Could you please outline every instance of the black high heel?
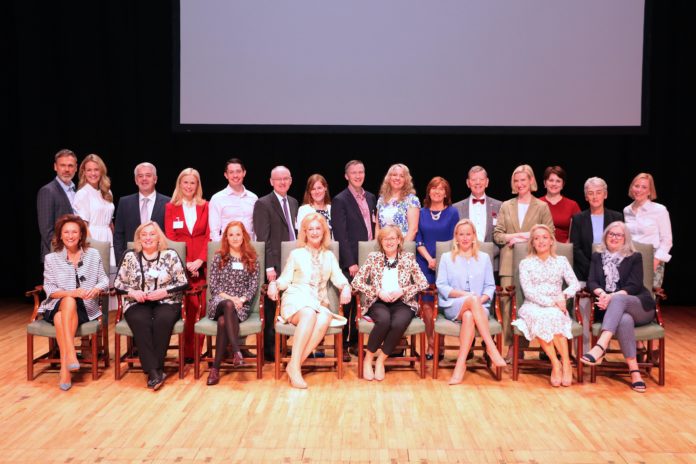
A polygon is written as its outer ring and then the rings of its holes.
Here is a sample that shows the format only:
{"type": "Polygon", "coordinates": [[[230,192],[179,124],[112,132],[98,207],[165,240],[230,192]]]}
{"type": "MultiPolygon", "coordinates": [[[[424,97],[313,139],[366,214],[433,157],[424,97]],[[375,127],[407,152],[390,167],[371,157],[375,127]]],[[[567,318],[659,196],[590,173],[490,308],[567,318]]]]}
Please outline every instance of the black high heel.
{"type": "Polygon", "coordinates": [[[595,366],[596,365],[600,365],[603,361],[606,354],[606,349],[597,343],[597,344],[593,345],[601,348],[602,352],[596,360],[593,355],[589,354],[589,352],[585,354],[580,358],[581,362],[587,365],[595,366]]]}
{"type": "MultiPolygon", "coordinates": [[[[633,390],[640,393],[645,393],[647,388],[645,382],[641,380],[642,381],[632,382],[630,385],[632,390],[633,390]]],[[[640,370],[636,369],[634,370],[629,370],[629,374],[636,373],[634,372],[640,373],[640,370]]]]}

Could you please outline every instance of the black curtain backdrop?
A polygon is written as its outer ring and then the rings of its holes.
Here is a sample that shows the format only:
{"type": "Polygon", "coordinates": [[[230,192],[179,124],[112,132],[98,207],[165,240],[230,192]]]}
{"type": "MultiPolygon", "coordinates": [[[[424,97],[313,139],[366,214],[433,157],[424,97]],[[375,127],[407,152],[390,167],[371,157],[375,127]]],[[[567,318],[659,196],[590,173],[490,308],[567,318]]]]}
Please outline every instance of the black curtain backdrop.
{"type": "Polygon", "coordinates": [[[172,131],[172,19],[176,2],[11,2],[6,19],[9,42],[4,123],[9,137],[9,151],[2,161],[10,183],[5,205],[3,277],[0,282],[0,296],[16,296],[40,281],[39,246],[35,200],[38,189],[53,178],[53,156],[60,148],[72,148],[81,158],[95,152],[106,160],[115,198],[136,192],[132,173],[137,162],[150,161],[158,167],[158,190],[171,196],[179,170],[191,166],[201,171],[205,198],[225,187],[224,161],[232,156],[239,157],[247,164],[247,187],[260,196],[270,192],[269,170],[277,164],[289,166],[293,175],[291,194],[301,200],[307,176],[318,171],[327,177],[332,195],[344,188],[343,165],[353,157],[364,160],[367,171],[366,188],[376,193],[388,166],[398,161],[409,165],[420,197],[431,177],[441,174],[451,182],[455,201],[468,194],[464,180],[469,167],[479,163],[488,169],[491,180],[489,195],[502,200],[510,198],[510,175],[515,166],[524,163],[532,165],[539,179],[546,165],[561,164],[570,174],[564,193],[586,207],[583,195],[584,179],[597,174],[609,183],[608,207],[619,210],[629,203],[627,192],[630,179],[640,171],[652,172],[656,179],[658,198],[670,211],[674,237],[673,258],[667,267],[665,285],[671,304],[694,304],[688,289],[693,254],[691,242],[693,169],[687,169],[696,144],[693,137],[694,75],[688,65],[694,58],[693,1],[654,1],[649,26],[648,82],[649,100],[647,130],[640,134],[335,134],[238,134],[176,133],[172,131]]]}

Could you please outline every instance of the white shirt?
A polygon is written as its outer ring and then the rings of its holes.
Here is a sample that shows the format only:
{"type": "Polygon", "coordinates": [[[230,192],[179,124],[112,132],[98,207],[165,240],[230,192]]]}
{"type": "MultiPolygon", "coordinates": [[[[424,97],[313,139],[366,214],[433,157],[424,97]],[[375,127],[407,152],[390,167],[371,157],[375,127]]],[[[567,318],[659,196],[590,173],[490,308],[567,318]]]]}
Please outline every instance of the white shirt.
{"type": "Polygon", "coordinates": [[[382,278],[382,285],[381,289],[388,292],[399,290],[398,275],[398,269],[396,268],[390,269],[385,267],[383,271],[382,278]]]}
{"type": "MultiPolygon", "coordinates": [[[[487,224],[486,217],[486,204],[476,203],[473,202],[473,195],[471,195],[469,202],[469,218],[473,223],[476,229],[478,241],[480,242],[484,242],[487,224]]],[[[486,199],[485,195],[479,199],[486,199]]]]}
{"type": "Polygon", "coordinates": [[[138,210],[142,209],[143,199],[148,198],[148,202],[147,206],[148,210],[148,220],[151,220],[154,207],[156,199],[156,191],[153,191],[150,195],[146,196],[139,192],[139,201],[138,210]]]}
{"type": "Polygon", "coordinates": [[[188,203],[182,200],[182,208],[184,212],[185,220],[185,224],[190,234],[193,234],[193,229],[195,225],[197,218],[197,214],[196,207],[195,203],[188,203]]]}
{"type": "Polygon", "coordinates": [[[77,214],[74,205],[74,200],[76,193],[75,183],[71,181],[69,185],[65,184],[57,175],[56,179],[61,187],[64,189],[75,214],[77,214]]]}
{"type": "Polygon", "coordinates": [[[623,212],[624,214],[625,222],[634,242],[649,244],[653,246],[655,250],[655,258],[667,263],[671,258],[670,252],[672,245],[672,232],[669,214],[665,206],[648,200],[634,212],[632,207],[633,203],[624,208],[623,212]]]}
{"type": "Polygon", "coordinates": [[[240,221],[244,225],[252,240],[256,239],[253,226],[253,213],[254,205],[258,199],[257,195],[245,188],[242,193],[237,193],[229,186],[214,195],[211,199],[209,205],[209,215],[210,239],[213,241],[220,241],[222,233],[227,225],[233,221],[240,221]]]}
{"type": "Polygon", "coordinates": [[[525,203],[519,203],[518,201],[518,221],[521,228],[523,223],[530,204],[529,203],[523,204],[525,203]]]}

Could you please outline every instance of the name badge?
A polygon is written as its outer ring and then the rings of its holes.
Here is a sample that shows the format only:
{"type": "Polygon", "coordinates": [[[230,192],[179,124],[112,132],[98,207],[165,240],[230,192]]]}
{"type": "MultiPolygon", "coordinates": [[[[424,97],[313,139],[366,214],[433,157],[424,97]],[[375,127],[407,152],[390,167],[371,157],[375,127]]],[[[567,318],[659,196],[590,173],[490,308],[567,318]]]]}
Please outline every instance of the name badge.
{"type": "Polygon", "coordinates": [[[149,277],[157,279],[160,275],[160,272],[158,269],[150,268],[147,273],[149,277]]]}
{"type": "Polygon", "coordinates": [[[494,217],[492,220],[492,225],[495,226],[497,225],[497,218],[494,217]]]}
{"type": "Polygon", "coordinates": [[[233,262],[232,265],[232,269],[235,270],[243,270],[244,268],[243,263],[239,262],[233,262]]]}
{"type": "Polygon", "coordinates": [[[176,220],[174,221],[173,222],[173,229],[182,229],[184,226],[184,221],[180,220],[176,220]]]}

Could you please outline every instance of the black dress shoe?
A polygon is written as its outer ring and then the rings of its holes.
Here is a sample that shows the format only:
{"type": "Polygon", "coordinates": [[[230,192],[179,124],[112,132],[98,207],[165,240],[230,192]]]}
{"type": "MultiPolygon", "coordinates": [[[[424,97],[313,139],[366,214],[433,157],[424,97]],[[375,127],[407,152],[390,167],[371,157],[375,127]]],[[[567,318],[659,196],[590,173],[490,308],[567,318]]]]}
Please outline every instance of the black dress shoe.
{"type": "Polygon", "coordinates": [[[195,360],[191,357],[186,357],[184,361],[186,365],[187,364],[193,364],[195,360]]]}
{"type": "Polygon", "coordinates": [[[348,348],[344,348],[343,353],[343,362],[347,362],[346,363],[351,361],[351,356],[349,352],[348,348]]]}
{"type": "Polygon", "coordinates": [[[347,348],[347,351],[351,354],[355,356],[359,356],[358,346],[351,346],[347,348]]]}
{"type": "Polygon", "coordinates": [[[271,363],[275,361],[275,357],[274,354],[272,354],[264,353],[264,360],[267,362],[271,362],[271,363]]]}
{"type": "Polygon", "coordinates": [[[165,375],[161,371],[154,369],[156,370],[151,370],[148,376],[147,387],[152,389],[156,391],[164,385],[165,375]]]}
{"type": "Polygon", "coordinates": [[[240,349],[241,353],[244,358],[254,358],[257,356],[249,350],[247,349],[240,349]]]}

